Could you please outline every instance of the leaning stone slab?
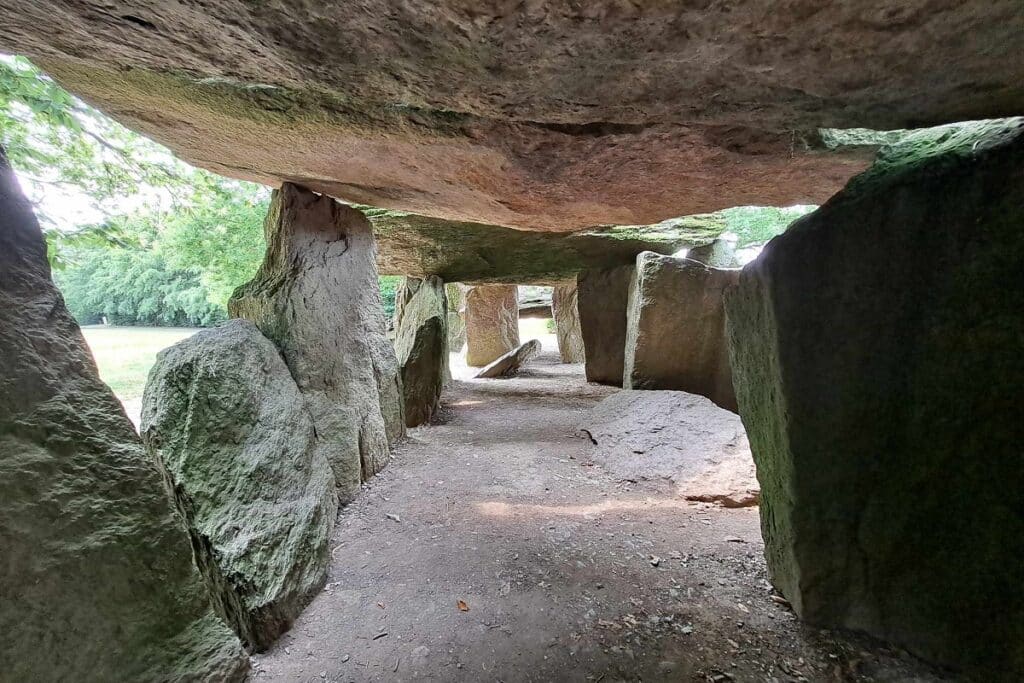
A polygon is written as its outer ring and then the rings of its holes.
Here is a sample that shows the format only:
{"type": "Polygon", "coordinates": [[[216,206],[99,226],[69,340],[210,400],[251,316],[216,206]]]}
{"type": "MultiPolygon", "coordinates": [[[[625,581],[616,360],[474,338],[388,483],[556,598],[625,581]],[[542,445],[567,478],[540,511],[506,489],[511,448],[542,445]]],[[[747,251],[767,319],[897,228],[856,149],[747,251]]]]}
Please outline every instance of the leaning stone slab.
{"type": "Polygon", "coordinates": [[[142,410],[142,438],[155,462],[161,467],[189,529],[197,559],[219,611],[250,650],[262,651],[284,632],[322,584],[326,574],[329,541],[337,509],[332,469],[317,444],[311,419],[299,390],[275,347],[249,321],[233,320],[215,329],[204,330],[160,353],[147,381],[142,410]]]}
{"type": "Polygon", "coordinates": [[[484,366],[519,346],[519,306],[516,285],[478,285],[470,288],[466,296],[467,365],[474,367],[484,366]]]}
{"type": "Polygon", "coordinates": [[[626,319],[630,284],[634,269],[633,264],[608,269],[583,271],[578,275],[578,307],[585,354],[585,372],[587,381],[622,387],[626,330],[626,319]]]}
{"type": "Polygon", "coordinates": [[[421,279],[404,277],[403,292],[408,293],[404,299],[401,316],[397,321],[395,347],[402,380],[406,426],[414,427],[427,423],[440,405],[440,396],[448,374],[448,311],[444,284],[436,275],[421,279]]]}
{"type": "Polygon", "coordinates": [[[914,134],[911,144],[882,155],[879,163],[815,212],[798,220],[743,270],[739,286],[726,300],[735,385],[762,487],[761,521],[771,579],[803,618],[817,625],[861,629],[945,664],[968,667],[971,680],[1024,680],[1024,587],[1020,564],[1024,553],[1024,422],[1021,418],[1024,322],[1024,119],[914,134]]]}
{"type": "Polygon", "coordinates": [[[312,415],[319,449],[332,465],[341,502],[349,502],[357,492],[361,483],[382,469],[390,458],[389,444],[404,434],[403,404],[397,360],[386,334],[386,323],[380,299],[372,229],[362,214],[329,198],[288,183],[274,193],[265,228],[268,247],[264,262],[253,280],[236,290],[228,304],[231,316],[251,320],[278,347],[312,415]]]}
{"type": "Polygon", "coordinates": [[[515,374],[528,362],[540,354],[541,348],[540,340],[530,340],[512,351],[507,353],[486,366],[473,376],[477,378],[487,378],[508,377],[515,374]]]}
{"type": "Polygon", "coordinates": [[[706,396],[723,408],[737,412],[725,336],[724,292],[738,281],[740,271],[712,268],[693,260],[644,252],[637,256],[636,269],[630,286],[624,359],[623,387],[629,389],[679,390],[706,396]]]}
{"type": "Polygon", "coordinates": [[[238,681],[249,665],[237,638],[216,614],[193,559],[188,535],[170,500],[159,472],[148,458],[133,427],[111,390],[100,381],[91,353],[51,279],[43,234],[0,148],[0,536],[0,678],[11,681],[238,681]]]}
{"type": "Polygon", "coordinates": [[[563,363],[583,363],[585,359],[584,345],[578,309],[578,293],[576,281],[572,280],[566,283],[561,283],[554,286],[552,292],[552,308],[555,325],[556,335],[560,356],[563,363]]]}

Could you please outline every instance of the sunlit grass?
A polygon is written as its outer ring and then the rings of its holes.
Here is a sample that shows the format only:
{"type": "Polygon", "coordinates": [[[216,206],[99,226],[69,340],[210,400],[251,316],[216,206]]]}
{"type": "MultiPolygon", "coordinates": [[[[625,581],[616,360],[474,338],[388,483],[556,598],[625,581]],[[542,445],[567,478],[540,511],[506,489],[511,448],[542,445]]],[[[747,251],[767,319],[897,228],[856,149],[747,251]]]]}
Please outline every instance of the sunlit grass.
{"type": "Polygon", "coordinates": [[[195,333],[196,328],[120,327],[93,326],[83,328],[83,332],[96,360],[101,378],[108,384],[121,401],[131,401],[141,398],[148,373],[155,361],[156,355],[159,351],[195,333]]]}

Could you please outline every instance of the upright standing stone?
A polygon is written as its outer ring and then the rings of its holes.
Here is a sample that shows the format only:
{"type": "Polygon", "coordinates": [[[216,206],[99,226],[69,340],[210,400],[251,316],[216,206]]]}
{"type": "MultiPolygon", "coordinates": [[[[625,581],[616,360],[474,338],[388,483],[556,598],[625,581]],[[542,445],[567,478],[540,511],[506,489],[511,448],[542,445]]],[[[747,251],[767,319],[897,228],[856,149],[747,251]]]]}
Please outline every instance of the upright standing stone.
{"type": "Polygon", "coordinates": [[[238,639],[214,612],[202,578],[193,563],[188,536],[171,503],[159,472],[147,457],[133,427],[114,395],[100,380],[90,351],[51,279],[44,236],[0,148],[0,536],[0,678],[13,681],[87,680],[106,681],[240,681],[248,665],[238,639]]]}
{"type": "Polygon", "coordinates": [[[460,353],[466,344],[465,307],[465,286],[460,283],[449,283],[445,284],[448,304],[448,345],[450,353],[460,353]]]}
{"type": "Polygon", "coordinates": [[[286,629],[323,584],[327,568],[329,542],[338,506],[332,469],[317,445],[312,421],[296,384],[276,348],[248,321],[235,319],[211,330],[204,330],[161,352],[149,376],[143,402],[141,435],[146,446],[170,483],[177,506],[188,525],[198,562],[218,609],[249,649],[264,650],[286,629]]]}
{"type": "Polygon", "coordinates": [[[643,252],[638,255],[629,294],[623,384],[626,389],[674,390],[705,396],[722,408],[737,412],[725,336],[724,292],[738,281],[740,271],[711,268],[693,260],[643,252]]]}
{"type": "Polygon", "coordinates": [[[762,484],[762,528],[771,578],[801,616],[814,624],[862,629],[944,663],[988,669],[977,680],[1021,680],[1024,675],[1024,475],[1021,385],[1024,374],[1024,119],[993,122],[934,140],[925,132],[914,137],[908,157],[887,157],[815,212],[800,219],[743,270],[739,286],[727,298],[729,336],[740,409],[762,484]]]}
{"type": "Polygon", "coordinates": [[[477,367],[486,365],[519,346],[518,313],[518,298],[516,285],[479,285],[470,287],[466,297],[467,365],[477,367]]]}
{"type": "Polygon", "coordinates": [[[310,410],[320,448],[334,471],[340,499],[344,502],[351,500],[363,482],[383,468],[389,460],[389,443],[405,433],[400,380],[393,348],[386,336],[386,325],[379,292],[373,235],[369,223],[360,212],[335,201],[286,182],[274,195],[265,227],[268,248],[264,262],[253,280],[237,289],[229,303],[230,315],[251,320],[279,349],[310,410]]]}
{"type": "Polygon", "coordinates": [[[578,276],[578,307],[585,354],[585,373],[588,381],[617,386],[622,386],[624,366],[624,355],[626,332],[626,315],[630,284],[634,269],[633,264],[607,269],[583,271],[578,276]]]}
{"type": "Polygon", "coordinates": [[[559,351],[562,363],[582,363],[585,359],[584,346],[578,308],[578,293],[576,281],[571,282],[554,285],[552,293],[552,308],[559,351]]]}
{"type": "Polygon", "coordinates": [[[401,317],[396,324],[395,347],[401,374],[404,397],[404,412],[407,427],[414,427],[427,423],[439,407],[441,393],[448,374],[447,307],[444,283],[438,276],[431,276],[421,280],[417,278],[405,278],[401,291],[412,294],[405,297],[401,317]]]}

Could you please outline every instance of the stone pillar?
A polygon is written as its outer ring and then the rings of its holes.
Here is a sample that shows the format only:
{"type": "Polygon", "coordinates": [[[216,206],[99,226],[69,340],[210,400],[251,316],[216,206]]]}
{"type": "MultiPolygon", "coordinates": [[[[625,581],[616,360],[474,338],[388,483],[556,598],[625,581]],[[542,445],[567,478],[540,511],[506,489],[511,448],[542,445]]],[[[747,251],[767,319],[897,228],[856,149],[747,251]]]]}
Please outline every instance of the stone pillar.
{"type": "Polygon", "coordinates": [[[711,268],[693,260],[660,255],[652,252],[640,252],[629,292],[623,383],[625,389],[677,390],[705,396],[722,408],[737,412],[725,334],[724,292],[738,281],[740,271],[711,268]]]}
{"type": "Polygon", "coordinates": [[[479,285],[470,287],[466,296],[467,365],[477,367],[484,366],[519,346],[517,285],[479,285]]]}
{"type": "Polygon", "coordinates": [[[583,271],[578,276],[578,308],[585,353],[585,373],[588,381],[621,387],[623,377],[626,330],[626,316],[629,288],[634,268],[633,264],[606,269],[583,271]]]}
{"type": "Polygon", "coordinates": [[[250,320],[278,347],[309,408],[317,434],[318,445],[333,468],[341,502],[351,501],[363,482],[383,468],[389,460],[389,443],[405,434],[398,366],[393,347],[386,337],[386,323],[380,299],[373,232],[363,213],[287,182],[273,196],[266,225],[267,255],[255,279],[238,289],[229,302],[230,315],[250,320]]]}
{"type": "Polygon", "coordinates": [[[465,304],[465,286],[460,283],[447,283],[445,286],[448,305],[448,335],[449,351],[453,353],[461,352],[466,343],[465,304]]]}
{"type": "Polygon", "coordinates": [[[1021,384],[1024,379],[1024,121],[977,123],[985,132],[955,132],[936,142],[924,130],[909,144],[906,158],[891,152],[822,207],[770,242],[758,259],[744,268],[739,285],[726,299],[732,362],[740,409],[762,485],[761,519],[771,580],[804,619],[817,625],[861,629],[946,664],[981,669],[978,680],[1020,680],[1024,675],[1024,477],[1021,384]]]}
{"type": "Polygon", "coordinates": [[[439,407],[441,393],[448,374],[447,306],[444,282],[438,277],[431,276],[424,279],[404,278],[403,291],[413,293],[405,299],[401,317],[396,324],[395,348],[402,378],[405,420],[408,427],[414,427],[427,423],[439,407]]]}
{"type": "Polygon", "coordinates": [[[582,363],[585,359],[584,346],[578,308],[578,293],[576,281],[571,281],[554,286],[552,292],[552,308],[560,357],[563,363],[582,363]]]}
{"type": "Polygon", "coordinates": [[[147,457],[130,421],[110,389],[100,381],[91,353],[51,279],[44,236],[0,148],[0,436],[0,659],[5,679],[15,681],[72,680],[240,680],[249,664],[237,638],[214,612],[203,580],[193,563],[188,534],[174,511],[160,474],[147,457]]]}

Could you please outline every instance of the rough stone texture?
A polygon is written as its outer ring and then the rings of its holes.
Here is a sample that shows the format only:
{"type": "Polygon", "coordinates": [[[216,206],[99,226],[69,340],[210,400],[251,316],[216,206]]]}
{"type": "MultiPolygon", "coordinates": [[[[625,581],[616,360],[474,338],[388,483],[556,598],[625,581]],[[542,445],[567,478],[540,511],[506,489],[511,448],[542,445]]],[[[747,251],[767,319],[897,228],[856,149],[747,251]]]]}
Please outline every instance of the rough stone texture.
{"type": "Polygon", "coordinates": [[[365,212],[373,226],[378,245],[378,266],[382,274],[425,276],[436,273],[449,282],[493,283],[550,285],[575,277],[580,270],[606,268],[634,263],[636,254],[645,251],[672,254],[682,249],[709,244],[728,228],[726,220],[721,214],[706,214],[674,218],[651,225],[603,226],[569,234],[520,230],[493,225],[453,221],[370,207],[357,207],[365,212]]]}
{"type": "Polygon", "coordinates": [[[694,260],[714,268],[737,268],[746,264],[740,262],[741,255],[737,254],[738,238],[735,234],[727,233],[706,244],[690,248],[686,255],[687,259],[694,260]]]}
{"type": "Polygon", "coordinates": [[[264,650],[286,629],[325,580],[328,557],[328,546],[338,506],[332,469],[317,444],[311,419],[300,392],[276,348],[248,321],[234,320],[212,330],[204,330],[160,353],[149,376],[142,405],[141,436],[155,463],[162,467],[178,508],[188,524],[195,556],[219,611],[250,650],[264,650]]]}
{"type": "Polygon", "coordinates": [[[552,302],[552,287],[544,285],[519,285],[517,294],[519,305],[519,318],[544,319],[553,319],[552,302]]]}
{"type": "Polygon", "coordinates": [[[409,427],[414,427],[427,423],[439,407],[442,389],[449,375],[448,362],[448,334],[447,330],[448,312],[444,282],[435,276],[421,280],[414,278],[404,278],[403,291],[413,293],[406,300],[396,326],[395,350],[399,364],[403,390],[405,423],[409,427]]]}
{"type": "Polygon", "coordinates": [[[644,252],[638,256],[629,292],[623,378],[623,387],[627,389],[656,389],[685,391],[705,396],[721,407],[737,412],[725,334],[724,292],[739,280],[740,271],[710,268],[696,261],[644,252]]]}
{"type": "Polygon", "coordinates": [[[466,295],[467,366],[476,367],[484,366],[519,346],[518,313],[518,305],[517,287],[513,285],[481,285],[470,287],[466,295]]]}
{"type": "Polygon", "coordinates": [[[384,467],[389,459],[389,444],[405,433],[400,380],[394,350],[385,333],[386,325],[379,295],[372,229],[362,214],[335,201],[287,183],[274,194],[265,228],[268,248],[264,262],[253,280],[236,290],[228,304],[231,316],[249,319],[279,348],[312,416],[320,450],[331,464],[342,503],[351,500],[363,482],[384,467]]]}
{"type": "Polygon", "coordinates": [[[633,264],[609,269],[581,272],[577,278],[578,292],[578,309],[585,353],[585,374],[588,381],[617,386],[622,386],[626,329],[626,315],[630,284],[634,269],[633,264]]]}
{"type": "Polygon", "coordinates": [[[587,413],[580,432],[594,443],[593,460],[616,476],[625,479],[669,480],[675,485],[677,493],[687,499],[715,503],[724,507],[743,507],[757,505],[759,493],[754,464],[744,429],[739,416],[720,408],[704,397],[679,391],[638,391],[622,390],[606,398],[587,413]]]}
{"type": "Polygon", "coordinates": [[[528,362],[539,355],[542,348],[540,340],[531,340],[508,352],[486,366],[474,375],[474,378],[488,378],[509,377],[514,375],[528,362]]]}
{"type": "Polygon", "coordinates": [[[51,279],[41,230],[0,148],[0,504],[0,678],[12,681],[77,680],[142,680],[179,681],[240,680],[249,666],[237,638],[214,612],[201,577],[194,565],[185,526],[175,513],[156,467],[149,461],[134,429],[111,390],[101,382],[88,347],[51,279]]]}
{"type": "Polygon", "coordinates": [[[1024,537],[1024,469],[1021,458],[1020,382],[1024,374],[1024,282],[1024,120],[1019,119],[921,141],[913,155],[888,160],[768,244],[761,256],[744,269],[738,289],[727,298],[730,343],[741,414],[748,432],[762,487],[762,526],[771,578],[800,614],[811,623],[859,628],[943,662],[987,669],[977,680],[1020,680],[1024,673],[1024,582],[1021,577],[1024,537]]]}
{"type": "Polygon", "coordinates": [[[689,2],[624,3],[617,0],[511,6],[505,1],[406,3],[364,0],[308,6],[278,2],[122,3],[102,6],[86,0],[5,0],[0,17],[0,49],[33,57],[70,89],[197,164],[225,174],[277,184],[289,180],[353,201],[432,215],[533,229],[579,229],[590,225],[644,223],[736,205],[820,203],[868,163],[864,155],[823,152],[817,129],[825,127],[895,128],[1016,114],[1024,107],[1024,63],[1018,58],[1024,9],[1018,0],[955,3],[947,0],[894,0],[824,5],[816,0],[727,3],[689,2]]]}
{"type": "Polygon", "coordinates": [[[552,291],[552,307],[559,353],[563,363],[583,363],[585,359],[585,352],[578,308],[578,292],[575,280],[569,282],[555,285],[552,291]]]}

